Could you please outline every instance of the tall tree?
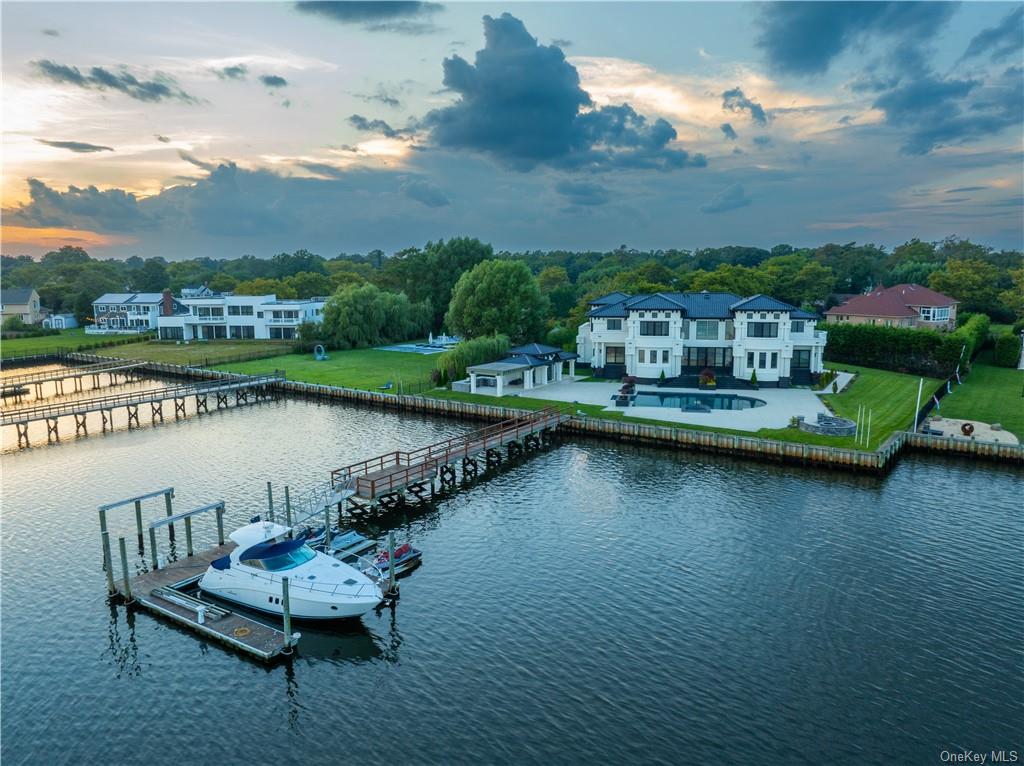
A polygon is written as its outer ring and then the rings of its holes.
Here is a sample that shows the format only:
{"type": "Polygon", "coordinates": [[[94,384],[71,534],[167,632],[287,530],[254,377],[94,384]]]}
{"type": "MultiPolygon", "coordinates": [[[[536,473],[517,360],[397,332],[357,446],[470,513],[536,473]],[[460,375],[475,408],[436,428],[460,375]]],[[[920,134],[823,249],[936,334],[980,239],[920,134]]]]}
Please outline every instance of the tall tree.
{"type": "Polygon", "coordinates": [[[963,311],[989,313],[998,308],[998,290],[999,269],[986,261],[971,258],[961,259],[957,258],[948,260],[942,269],[931,274],[927,285],[932,289],[955,298],[961,302],[959,309],[963,311]]]}
{"type": "Polygon", "coordinates": [[[489,260],[480,263],[460,277],[455,287],[445,320],[446,327],[468,338],[498,334],[508,335],[515,343],[540,339],[543,326],[547,303],[528,267],[519,261],[489,260]]]}

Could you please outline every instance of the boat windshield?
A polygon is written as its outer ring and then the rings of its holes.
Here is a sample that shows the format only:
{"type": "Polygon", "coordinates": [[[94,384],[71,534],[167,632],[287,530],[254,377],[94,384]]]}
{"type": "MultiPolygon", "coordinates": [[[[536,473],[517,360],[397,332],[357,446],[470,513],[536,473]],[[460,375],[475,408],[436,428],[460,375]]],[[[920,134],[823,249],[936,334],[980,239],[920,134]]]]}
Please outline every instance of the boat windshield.
{"type": "Polygon", "coordinates": [[[314,551],[307,546],[303,546],[290,551],[262,559],[261,562],[266,570],[273,571],[279,571],[291,569],[314,559],[316,555],[314,551]]]}

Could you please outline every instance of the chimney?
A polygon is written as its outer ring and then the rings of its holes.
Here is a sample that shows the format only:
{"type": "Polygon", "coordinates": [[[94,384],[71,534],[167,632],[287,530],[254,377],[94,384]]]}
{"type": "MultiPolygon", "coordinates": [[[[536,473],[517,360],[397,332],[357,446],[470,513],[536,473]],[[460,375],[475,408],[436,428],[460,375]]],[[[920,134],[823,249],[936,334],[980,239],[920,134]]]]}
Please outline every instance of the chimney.
{"type": "Polygon", "coordinates": [[[162,293],[162,297],[161,316],[172,316],[174,312],[174,303],[171,291],[169,288],[165,288],[162,293]]]}

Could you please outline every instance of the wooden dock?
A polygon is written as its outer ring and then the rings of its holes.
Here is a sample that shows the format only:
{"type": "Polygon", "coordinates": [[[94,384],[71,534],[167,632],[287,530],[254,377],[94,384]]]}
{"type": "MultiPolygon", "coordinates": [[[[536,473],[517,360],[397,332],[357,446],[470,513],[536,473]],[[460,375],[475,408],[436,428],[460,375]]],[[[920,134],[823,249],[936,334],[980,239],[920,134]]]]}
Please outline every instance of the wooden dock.
{"type": "Polygon", "coordinates": [[[186,628],[265,661],[270,661],[290,651],[290,646],[285,633],[247,616],[231,611],[218,603],[201,601],[181,591],[197,582],[213,560],[227,555],[236,546],[227,543],[172,562],[159,569],[140,574],[130,580],[130,592],[122,579],[114,579],[117,593],[140,607],[170,620],[186,628]],[[204,621],[199,623],[199,605],[205,609],[204,621]]]}
{"type": "Polygon", "coordinates": [[[58,422],[61,417],[75,417],[76,433],[87,432],[86,417],[89,413],[100,412],[103,428],[112,427],[114,409],[126,408],[129,424],[139,425],[138,410],[140,406],[149,404],[153,420],[163,420],[163,402],[174,400],[175,416],[184,416],[186,399],[194,396],[197,410],[209,412],[209,397],[215,397],[217,409],[228,406],[230,394],[234,394],[236,404],[249,403],[251,395],[255,401],[274,397],[276,385],[284,380],[284,374],[278,373],[254,376],[237,375],[209,382],[187,384],[146,391],[109,395],[69,402],[44,404],[0,412],[0,426],[14,425],[17,429],[19,446],[28,446],[28,423],[46,420],[49,439],[59,438],[58,422]]]}
{"type": "Polygon", "coordinates": [[[332,471],[331,476],[332,487],[345,485],[353,489],[355,498],[372,501],[398,494],[409,488],[419,497],[420,488],[440,475],[444,484],[454,483],[454,463],[461,461],[464,474],[476,475],[478,457],[485,456],[488,468],[501,461],[501,449],[507,448],[510,455],[540,446],[540,441],[568,419],[569,415],[556,406],[527,413],[462,436],[456,437],[411,451],[395,451],[332,471]]]}
{"type": "Polygon", "coordinates": [[[146,362],[115,359],[111,361],[87,365],[8,376],[0,378],[0,389],[7,390],[23,386],[34,385],[39,396],[43,384],[50,383],[56,384],[60,393],[63,393],[63,381],[73,380],[75,392],[83,390],[81,383],[83,378],[90,377],[94,378],[94,387],[99,387],[99,375],[107,375],[111,384],[118,377],[129,378],[129,372],[145,366],[146,362]]]}

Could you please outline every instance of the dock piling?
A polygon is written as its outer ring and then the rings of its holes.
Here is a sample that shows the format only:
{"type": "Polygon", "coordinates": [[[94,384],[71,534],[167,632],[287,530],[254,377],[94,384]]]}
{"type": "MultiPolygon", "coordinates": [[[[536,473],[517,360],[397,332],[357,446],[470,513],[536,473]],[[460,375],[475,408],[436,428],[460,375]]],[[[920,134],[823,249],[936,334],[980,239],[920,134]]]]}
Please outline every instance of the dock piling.
{"type": "Polygon", "coordinates": [[[285,636],[283,654],[287,655],[291,654],[292,634],[289,589],[289,578],[286,576],[282,578],[282,598],[283,620],[283,627],[285,636]]]}
{"type": "Polygon", "coordinates": [[[193,541],[192,532],[191,517],[186,517],[184,521],[185,529],[187,557],[193,557],[193,541]]]}
{"type": "Polygon", "coordinates": [[[119,538],[119,548],[123,581],[125,604],[131,604],[133,600],[129,575],[125,539],[122,535],[119,538]]]}
{"type": "Polygon", "coordinates": [[[291,529],[292,523],[292,518],[289,486],[285,485],[284,491],[285,505],[285,509],[287,526],[291,529]]]}
{"type": "Polygon", "coordinates": [[[389,594],[394,595],[396,588],[394,552],[395,548],[394,541],[394,533],[389,530],[388,537],[388,550],[389,572],[389,586],[388,588],[389,594]]]}
{"type": "Polygon", "coordinates": [[[216,509],[216,515],[218,539],[218,544],[222,546],[224,545],[224,527],[223,522],[224,506],[222,505],[216,509]]]}
{"type": "Polygon", "coordinates": [[[331,529],[330,510],[330,506],[328,505],[324,507],[325,535],[325,551],[329,551],[331,542],[331,529]]]}
{"type": "Polygon", "coordinates": [[[150,547],[150,556],[152,568],[154,570],[158,569],[158,560],[156,536],[155,528],[151,526],[149,529],[150,547]]]}
{"type": "MultiPolygon", "coordinates": [[[[166,516],[169,517],[173,515],[172,500],[173,496],[173,492],[170,491],[165,493],[164,497],[165,501],[166,516]]],[[[168,525],[169,540],[173,543],[175,540],[175,531],[173,523],[168,525]]]]}
{"type": "Polygon", "coordinates": [[[134,502],[135,516],[137,529],[138,543],[140,549],[144,548],[144,536],[142,520],[141,500],[136,499],[134,502]]]}
{"type": "Polygon", "coordinates": [[[275,521],[274,510],[273,496],[272,483],[268,480],[267,485],[268,518],[268,520],[273,523],[275,521]]]}
{"type": "Polygon", "coordinates": [[[112,560],[110,546],[109,532],[104,528],[101,533],[104,563],[104,567],[106,574],[108,590],[108,595],[113,595],[116,591],[112,569],[112,560]]]}

